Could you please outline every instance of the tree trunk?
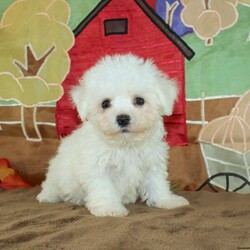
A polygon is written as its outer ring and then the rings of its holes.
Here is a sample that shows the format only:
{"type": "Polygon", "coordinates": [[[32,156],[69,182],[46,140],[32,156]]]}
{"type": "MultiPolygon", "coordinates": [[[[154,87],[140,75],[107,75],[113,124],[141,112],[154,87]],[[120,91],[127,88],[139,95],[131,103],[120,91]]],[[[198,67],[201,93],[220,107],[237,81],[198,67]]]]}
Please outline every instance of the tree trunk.
{"type": "Polygon", "coordinates": [[[32,107],[29,107],[21,106],[21,124],[23,133],[27,141],[42,141],[42,138],[38,127],[36,123],[36,118],[37,108],[36,106],[32,107]]]}

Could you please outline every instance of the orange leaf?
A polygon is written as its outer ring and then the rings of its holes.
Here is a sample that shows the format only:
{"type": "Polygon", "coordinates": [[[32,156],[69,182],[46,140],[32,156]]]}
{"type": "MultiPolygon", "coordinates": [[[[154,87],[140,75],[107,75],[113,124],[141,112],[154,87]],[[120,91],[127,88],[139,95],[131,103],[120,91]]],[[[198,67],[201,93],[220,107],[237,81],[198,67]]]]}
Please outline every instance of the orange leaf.
{"type": "Polygon", "coordinates": [[[5,178],[0,185],[1,188],[9,190],[11,189],[22,188],[31,188],[32,186],[25,181],[16,173],[14,176],[10,175],[5,178]]]}
{"type": "Polygon", "coordinates": [[[15,171],[13,169],[9,168],[1,168],[1,165],[0,167],[0,181],[3,181],[6,177],[10,175],[14,175],[15,173],[15,171]]]}
{"type": "Polygon", "coordinates": [[[0,169],[2,166],[2,168],[6,167],[4,168],[9,168],[10,166],[9,161],[8,160],[4,158],[0,158],[0,169]]]}
{"type": "Polygon", "coordinates": [[[32,186],[21,178],[18,173],[19,172],[15,170],[10,167],[10,164],[8,160],[4,158],[0,158],[0,188],[6,189],[25,188],[31,188],[32,186]]]}

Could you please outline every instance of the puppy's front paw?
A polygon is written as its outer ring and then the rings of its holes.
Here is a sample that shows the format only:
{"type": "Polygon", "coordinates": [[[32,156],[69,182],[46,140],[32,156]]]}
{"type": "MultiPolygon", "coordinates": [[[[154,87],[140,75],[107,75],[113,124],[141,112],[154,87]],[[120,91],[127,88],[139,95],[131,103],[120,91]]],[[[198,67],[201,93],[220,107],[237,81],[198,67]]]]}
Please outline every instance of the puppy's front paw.
{"type": "Polygon", "coordinates": [[[105,205],[101,207],[89,207],[90,213],[96,216],[102,217],[106,216],[121,217],[126,216],[128,213],[128,211],[123,205],[115,206],[110,205],[110,206],[105,205]]]}
{"type": "Polygon", "coordinates": [[[41,193],[37,195],[36,199],[41,203],[43,202],[48,203],[55,203],[60,202],[59,196],[58,198],[56,195],[47,193],[43,191],[41,193]]]}
{"type": "Polygon", "coordinates": [[[147,205],[156,207],[158,208],[171,209],[183,206],[189,205],[189,201],[183,197],[179,196],[173,194],[173,195],[170,196],[164,199],[153,202],[151,201],[147,201],[147,205]]]}

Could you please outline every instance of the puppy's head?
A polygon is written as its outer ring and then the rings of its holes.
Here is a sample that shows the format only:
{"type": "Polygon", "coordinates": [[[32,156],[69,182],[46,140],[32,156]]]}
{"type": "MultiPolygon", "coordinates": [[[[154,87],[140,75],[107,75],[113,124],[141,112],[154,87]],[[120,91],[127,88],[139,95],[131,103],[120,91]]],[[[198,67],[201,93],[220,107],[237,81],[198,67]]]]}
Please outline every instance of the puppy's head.
{"type": "Polygon", "coordinates": [[[127,141],[142,141],[151,132],[155,129],[157,124],[162,121],[161,115],[171,115],[177,95],[177,88],[175,82],[171,80],[153,64],[152,60],[145,60],[137,57],[131,54],[123,55],[106,56],[84,74],[80,82],[80,85],[73,88],[71,92],[72,98],[80,116],[83,121],[87,120],[92,123],[96,130],[98,131],[109,140],[118,141],[126,140],[127,141]]]}

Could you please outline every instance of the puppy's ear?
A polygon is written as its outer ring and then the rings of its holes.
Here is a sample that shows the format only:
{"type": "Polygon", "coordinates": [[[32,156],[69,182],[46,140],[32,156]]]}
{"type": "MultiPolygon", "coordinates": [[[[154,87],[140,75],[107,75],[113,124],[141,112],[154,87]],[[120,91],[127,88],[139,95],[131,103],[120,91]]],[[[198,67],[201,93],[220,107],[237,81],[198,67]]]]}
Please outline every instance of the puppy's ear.
{"type": "Polygon", "coordinates": [[[75,86],[71,89],[70,93],[73,104],[77,109],[79,115],[82,121],[86,120],[87,116],[87,104],[86,91],[84,85],[80,84],[79,86],[75,86]]]}
{"type": "Polygon", "coordinates": [[[157,90],[156,88],[160,109],[161,115],[165,115],[169,116],[172,115],[175,102],[177,98],[178,94],[178,88],[176,82],[173,80],[168,79],[167,76],[166,76],[162,74],[160,78],[159,78],[157,82],[158,86],[157,90]]]}

